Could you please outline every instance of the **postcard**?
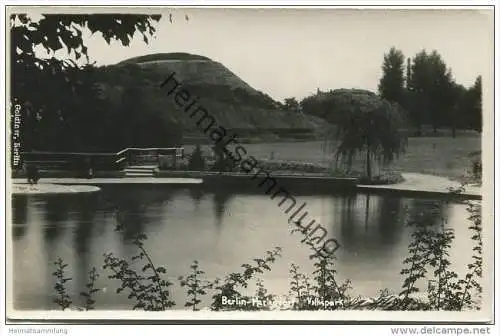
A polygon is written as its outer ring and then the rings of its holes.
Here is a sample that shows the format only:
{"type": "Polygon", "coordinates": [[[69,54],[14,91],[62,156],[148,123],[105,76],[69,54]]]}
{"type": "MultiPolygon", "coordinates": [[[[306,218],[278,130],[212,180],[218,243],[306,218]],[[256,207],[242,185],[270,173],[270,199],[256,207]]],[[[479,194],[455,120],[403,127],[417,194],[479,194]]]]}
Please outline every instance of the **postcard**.
{"type": "Polygon", "coordinates": [[[491,322],[493,318],[494,228],[493,206],[494,138],[493,8],[396,8],[316,7],[312,8],[230,7],[92,7],[8,6],[6,11],[7,97],[7,149],[6,284],[7,316],[11,321],[88,320],[243,320],[491,322]]]}

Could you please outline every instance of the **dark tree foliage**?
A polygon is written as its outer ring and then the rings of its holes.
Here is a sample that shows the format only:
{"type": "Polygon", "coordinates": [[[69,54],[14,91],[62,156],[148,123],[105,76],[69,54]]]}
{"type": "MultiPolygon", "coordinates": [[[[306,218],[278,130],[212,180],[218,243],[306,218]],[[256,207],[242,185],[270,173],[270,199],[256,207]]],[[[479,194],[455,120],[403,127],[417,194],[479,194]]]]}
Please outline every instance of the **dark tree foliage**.
{"type": "MultiPolygon", "coordinates": [[[[328,121],[333,124],[337,122],[336,118],[338,115],[338,108],[341,108],[341,102],[334,99],[333,90],[329,92],[318,92],[318,93],[304,98],[300,103],[301,108],[304,113],[319,117],[324,119],[328,121]]],[[[340,90],[335,90],[338,92],[340,90]]]]}
{"type": "Polygon", "coordinates": [[[205,170],[205,160],[202,153],[201,146],[198,144],[195,148],[191,155],[188,166],[189,170],[196,171],[201,171],[205,170]]]}
{"type": "Polygon", "coordinates": [[[417,128],[416,135],[421,135],[424,126],[431,126],[435,131],[439,128],[445,127],[451,129],[452,136],[456,137],[456,129],[465,129],[481,131],[482,118],[481,99],[481,77],[479,76],[473,87],[468,89],[454,80],[452,73],[439,53],[435,50],[430,53],[423,49],[412,58],[407,58],[406,69],[404,71],[404,55],[393,47],[389,52],[384,56],[383,73],[379,86],[381,96],[391,101],[398,102],[406,111],[412,124],[417,128]]]}
{"type": "Polygon", "coordinates": [[[372,96],[375,94],[371,91],[360,89],[338,89],[334,90],[331,90],[327,92],[319,92],[313,95],[304,98],[300,103],[301,108],[304,113],[313,115],[324,119],[334,125],[338,124],[344,119],[342,119],[353,107],[353,100],[357,96],[372,96]]]}
{"type": "Polygon", "coordinates": [[[405,117],[398,104],[387,101],[368,91],[354,90],[337,90],[333,92],[335,99],[343,102],[344,109],[338,111],[336,137],[340,142],[335,153],[336,158],[346,163],[350,170],[354,159],[358,155],[364,157],[366,178],[372,180],[373,161],[386,165],[393,161],[406,151],[407,137],[402,131],[406,124],[405,117]]]}
{"type": "MultiPolygon", "coordinates": [[[[429,53],[424,49],[411,58],[407,58],[405,67],[405,57],[401,51],[393,47],[384,56],[384,61],[382,67],[382,75],[378,87],[380,96],[388,101],[396,103],[402,108],[407,119],[416,130],[413,134],[419,136],[423,134],[423,130],[427,125],[435,130],[445,127],[450,129],[454,138],[458,129],[482,131],[482,89],[481,76],[477,77],[473,87],[466,88],[454,80],[452,73],[439,53],[435,50],[429,53]]],[[[300,103],[300,107],[304,114],[313,115],[325,119],[335,126],[341,122],[342,111],[350,108],[353,103],[349,95],[341,96],[333,94],[333,92],[339,93],[345,89],[323,92],[319,91],[315,94],[304,98],[300,103]]],[[[354,94],[365,90],[347,90],[354,94]]]]}
{"type": "Polygon", "coordinates": [[[318,92],[315,96],[306,97],[301,103],[304,112],[321,117],[336,126],[336,134],[330,135],[340,142],[335,152],[336,159],[342,162],[350,169],[356,157],[361,156],[365,163],[365,173],[368,178],[372,179],[372,163],[376,161],[387,165],[405,151],[406,145],[406,135],[401,131],[406,125],[406,115],[397,103],[392,103],[369,91],[357,89],[339,89],[328,92],[318,92]]]}
{"type": "Polygon", "coordinates": [[[482,77],[478,76],[475,81],[474,85],[469,89],[470,109],[469,114],[467,119],[470,126],[471,124],[471,128],[479,132],[483,131],[482,130],[482,111],[483,107],[482,100],[482,77]]]}
{"type": "Polygon", "coordinates": [[[403,53],[399,50],[393,47],[388,53],[384,55],[384,61],[382,67],[383,74],[378,87],[380,96],[388,101],[398,103],[403,106],[405,98],[405,78],[404,74],[405,60],[403,53]]]}
{"type": "MultiPolygon", "coordinates": [[[[143,115],[130,119],[125,116],[141,113],[140,98],[137,87],[128,87],[130,83],[122,82],[125,94],[112,97],[103,97],[103,88],[99,80],[107,73],[99,71],[89,62],[86,45],[82,37],[85,30],[101,35],[108,44],[112,41],[118,41],[124,46],[128,46],[132,38],[139,36],[147,43],[155,32],[154,23],[160,20],[160,15],[93,14],[89,15],[47,14],[35,19],[25,14],[15,14],[10,17],[11,67],[11,102],[22,106],[22,150],[89,150],[104,151],[121,148],[125,145],[160,145],[173,142],[167,138],[174,134],[179,135],[178,126],[163,122],[159,116],[143,115]],[[56,51],[63,51],[68,54],[67,59],[60,59],[53,56],[56,51]],[[45,59],[39,56],[39,49],[44,49],[49,56],[45,59]],[[87,61],[83,67],[72,60],[87,61]]],[[[138,69],[131,67],[123,67],[121,78],[131,78],[138,69]]]]}
{"type": "Polygon", "coordinates": [[[424,49],[413,58],[413,62],[411,68],[411,76],[408,80],[408,87],[413,97],[412,102],[416,105],[410,109],[413,113],[412,118],[416,126],[420,128],[424,125],[431,125],[436,132],[438,127],[449,125],[449,116],[453,107],[453,80],[451,70],[447,66],[440,55],[435,51],[429,54],[424,49]]]}
{"type": "Polygon", "coordinates": [[[59,82],[58,88],[73,91],[78,81],[74,79],[78,69],[77,63],[69,59],[58,59],[54,57],[46,59],[39,58],[35,53],[36,48],[43,47],[49,55],[53,55],[56,51],[63,50],[78,60],[82,57],[87,57],[87,47],[82,37],[82,31],[87,29],[94,33],[100,33],[108,44],[113,40],[119,41],[127,47],[137,30],[142,35],[145,42],[148,43],[148,37],[154,34],[155,30],[152,22],[160,20],[161,15],[128,15],[106,14],[78,15],[43,15],[41,19],[36,21],[26,14],[16,14],[11,16],[11,39],[12,93],[19,103],[29,102],[35,107],[46,104],[45,91],[35,90],[41,82],[49,77],[53,78],[55,83],[59,82]]]}
{"type": "Polygon", "coordinates": [[[452,136],[455,137],[456,135],[456,130],[465,126],[467,121],[464,118],[464,113],[463,113],[465,98],[466,90],[464,86],[453,82],[451,85],[451,96],[450,107],[448,111],[450,112],[448,116],[449,118],[448,123],[452,131],[452,136]]]}
{"type": "Polygon", "coordinates": [[[284,103],[283,106],[285,110],[295,112],[299,111],[300,107],[300,105],[296,98],[292,97],[290,98],[288,98],[284,99],[284,103]]]}
{"type": "Polygon", "coordinates": [[[215,155],[215,164],[210,168],[214,171],[220,172],[224,172],[233,171],[236,165],[235,162],[224,148],[222,145],[218,144],[212,146],[212,149],[215,155]]]}

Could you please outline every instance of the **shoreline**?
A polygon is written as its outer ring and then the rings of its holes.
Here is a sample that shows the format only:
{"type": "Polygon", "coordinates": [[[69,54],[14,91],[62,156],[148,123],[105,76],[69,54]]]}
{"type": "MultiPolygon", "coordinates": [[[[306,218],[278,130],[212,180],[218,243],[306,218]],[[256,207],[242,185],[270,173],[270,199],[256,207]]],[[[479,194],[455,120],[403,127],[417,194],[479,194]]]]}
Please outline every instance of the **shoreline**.
{"type": "MultiPolygon", "coordinates": [[[[428,174],[410,173],[400,173],[404,178],[403,182],[393,184],[371,185],[359,184],[356,178],[347,178],[320,176],[294,175],[272,175],[281,183],[292,191],[296,189],[303,191],[309,190],[321,193],[337,193],[341,191],[349,191],[354,192],[359,191],[372,194],[396,194],[408,196],[436,196],[440,197],[445,196],[453,198],[482,200],[481,187],[467,185],[461,193],[451,193],[450,188],[459,188],[461,183],[442,177],[428,174]]],[[[210,187],[223,185],[228,188],[236,188],[244,191],[252,188],[257,192],[263,193],[263,190],[258,188],[257,181],[251,179],[250,175],[243,173],[214,173],[210,174],[197,172],[183,172],[179,174],[172,174],[168,177],[145,177],[83,178],[41,178],[37,186],[50,185],[63,186],[62,190],[71,186],[81,187],[86,186],[100,187],[107,185],[148,185],[193,186],[210,187]],[[171,175],[185,175],[183,176],[175,176],[171,175]]],[[[27,185],[25,179],[15,178],[10,180],[13,186],[27,185]]],[[[12,194],[23,194],[18,192],[12,194]]]]}

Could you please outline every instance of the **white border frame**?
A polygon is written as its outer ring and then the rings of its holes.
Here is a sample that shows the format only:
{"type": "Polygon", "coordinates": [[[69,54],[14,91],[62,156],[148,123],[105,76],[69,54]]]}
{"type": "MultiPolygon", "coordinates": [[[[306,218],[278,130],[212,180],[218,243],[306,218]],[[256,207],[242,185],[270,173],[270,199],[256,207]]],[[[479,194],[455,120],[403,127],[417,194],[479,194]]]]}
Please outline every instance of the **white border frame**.
{"type": "MultiPolygon", "coordinates": [[[[72,312],[50,311],[15,311],[8,309],[8,318],[51,319],[107,319],[120,321],[124,319],[139,320],[187,320],[296,320],[332,320],[332,312],[260,312],[256,313],[244,312],[211,312],[171,311],[158,313],[121,311],[72,312]]],[[[286,4],[290,8],[309,6],[317,8],[353,7],[362,8],[378,8],[385,7],[403,9],[418,5],[422,9],[444,7],[448,9],[461,8],[465,5],[472,9],[485,9],[477,5],[494,5],[493,1],[441,1],[441,5],[435,6],[435,1],[423,1],[406,5],[398,5],[401,1],[385,1],[383,5],[378,4],[374,1],[365,1],[353,3],[332,3],[332,1],[276,1],[271,5],[266,1],[238,2],[242,5],[230,5],[231,1],[185,1],[181,4],[162,1],[142,1],[139,7],[136,0],[132,6],[129,2],[119,1],[109,1],[106,7],[113,11],[109,6],[124,5],[128,8],[141,8],[141,12],[148,12],[142,8],[149,5],[156,7],[195,7],[204,6],[217,7],[222,6],[240,8],[252,8],[264,6],[268,8],[279,8],[286,4]]],[[[421,312],[343,311],[335,312],[335,320],[390,321],[399,321],[446,322],[455,321],[488,322],[493,316],[493,309],[485,318],[484,313],[464,312],[421,312]]],[[[487,275],[493,273],[493,239],[493,224],[491,220],[493,213],[493,188],[486,184],[483,188],[483,222],[485,226],[485,236],[487,240],[484,247],[485,259],[484,277],[489,280],[487,275]]],[[[489,112],[484,113],[484,120],[490,120],[493,112],[493,77],[485,74],[483,87],[484,93],[484,110],[489,112]]],[[[491,138],[494,134],[494,125],[485,122],[483,134],[482,145],[483,153],[493,153],[493,142],[491,138]]],[[[484,155],[484,179],[491,182],[494,178],[493,165],[493,156],[484,155]]],[[[103,5],[98,1],[53,1],[51,5],[63,6],[70,5],[103,5]]],[[[5,4],[14,6],[31,5],[49,5],[44,1],[6,1],[5,4]]],[[[2,185],[10,185],[10,181],[4,179],[9,169],[2,160],[0,171],[2,178],[2,185]]],[[[4,209],[6,216],[6,223],[10,223],[9,206],[4,209]]],[[[2,22],[5,28],[7,23],[3,21],[6,17],[5,7],[2,7],[2,22]]],[[[1,266],[3,278],[1,285],[4,286],[5,275],[10,274],[1,266]]],[[[10,251],[10,240],[3,236],[3,242],[10,251]]],[[[8,35],[2,35],[1,42],[4,53],[6,42],[4,38],[8,35]]],[[[6,103],[5,89],[2,85],[2,99],[6,103]]],[[[2,74],[8,74],[4,63],[2,67],[2,74]]],[[[495,63],[495,78],[498,70],[498,64],[495,63]]],[[[495,31],[499,31],[497,22],[495,22],[495,31]]],[[[496,34],[495,39],[495,52],[498,38],[496,34]]],[[[7,302],[12,294],[7,292],[7,302]]],[[[498,229],[494,238],[498,239],[498,229]]],[[[495,291],[497,300],[499,291],[495,291]]],[[[495,8],[496,15],[499,8],[495,8]]],[[[484,297],[489,296],[486,291],[484,297]]],[[[3,306],[0,313],[4,313],[3,306]]],[[[7,259],[3,256],[3,262],[7,259]]]]}

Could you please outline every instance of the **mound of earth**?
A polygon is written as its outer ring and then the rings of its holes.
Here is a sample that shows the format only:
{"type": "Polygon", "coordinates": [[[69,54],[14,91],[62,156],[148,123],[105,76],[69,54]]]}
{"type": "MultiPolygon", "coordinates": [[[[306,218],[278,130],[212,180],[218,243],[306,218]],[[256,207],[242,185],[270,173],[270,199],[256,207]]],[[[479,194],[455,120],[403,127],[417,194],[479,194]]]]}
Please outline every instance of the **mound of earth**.
{"type": "Polygon", "coordinates": [[[196,125],[176,106],[171,96],[167,96],[158,86],[175,71],[175,76],[191,93],[199,98],[199,103],[211,113],[219,124],[230,130],[238,131],[238,134],[252,134],[271,133],[277,136],[310,133],[314,132],[324,127],[328,124],[321,118],[296,112],[286,111],[281,108],[280,104],[268,95],[253,88],[247,83],[222,64],[203,56],[184,53],[162,53],[131,58],[114,65],[99,68],[99,84],[102,97],[111,101],[121,102],[125,95],[131,96],[130,89],[135,88],[139,91],[136,101],[142,113],[154,113],[161,114],[166,121],[180,124],[187,133],[198,132],[196,125]]]}

